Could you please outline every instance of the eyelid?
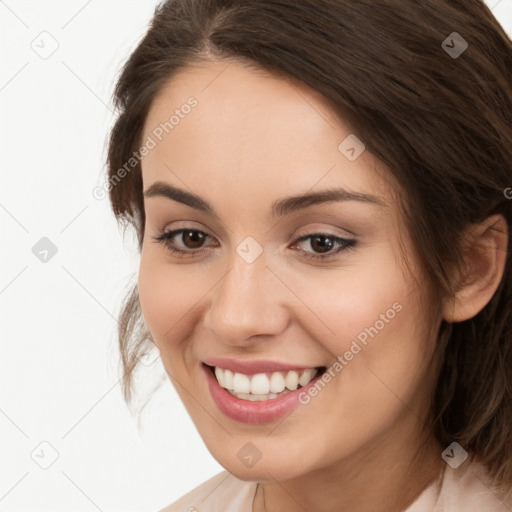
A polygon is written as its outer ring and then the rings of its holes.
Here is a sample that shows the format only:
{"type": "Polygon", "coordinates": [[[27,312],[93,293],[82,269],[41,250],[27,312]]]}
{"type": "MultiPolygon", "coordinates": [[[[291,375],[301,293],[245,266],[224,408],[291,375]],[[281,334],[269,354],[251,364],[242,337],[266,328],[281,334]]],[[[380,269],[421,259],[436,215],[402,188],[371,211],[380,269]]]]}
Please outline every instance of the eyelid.
{"type": "Polygon", "coordinates": [[[305,235],[319,234],[323,234],[329,236],[335,236],[341,238],[348,238],[359,239],[357,234],[345,228],[341,228],[332,226],[328,228],[323,227],[318,223],[313,225],[309,224],[305,226],[307,227],[302,227],[294,232],[292,238],[296,238],[305,235]]]}
{"type": "MultiPolygon", "coordinates": [[[[312,229],[300,236],[293,236],[293,243],[290,247],[307,259],[313,262],[327,263],[335,259],[339,259],[340,254],[358,246],[358,241],[354,238],[349,238],[319,229],[317,230],[312,229]],[[313,238],[319,236],[323,236],[334,240],[334,244],[339,247],[327,253],[317,253],[298,248],[299,244],[313,238]]],[[[152,237],[156,243],[163,243],[166,248],[169,252],[182,259],[191,258],[196,254],[206,251],[206,246],[196,249],[178,248],[175,242],[171,243],[174,238],[187,232],[191,232],[200,233],[206,237],[215,238],[205,231],[189,226],[184,226],[171,230],[167,229],[161,230],[158,237],[152,237]]]]}
{"type": "MultiPolygon", "coordinates": [[[[350,238],[359,241],[359,236],[353,232],[345,228],[330,227],[330,228],[321,227],[320,222],[315,224],[308,224],[294,231],[293,234],[287,237],[293,239],[294,244],[298,242],[300,238],[307,236],[320,235],[342,238],[350,238]],[[333,231],[333,229],[341,230],[342,232],[333,231]]],[[[190,220],[179,221],[175,227],[174,223],[172,228],[165,226],[159,233],[163,233],[175,232],[183,230],[197,231],[209,236],[209,237],[218,239],[217,235],[212,234],[212,232],[202,227],[196,227],[192,224],[200,224],[190,220]],[[183,222],[183,226],[179,224],[183,222]]]]}

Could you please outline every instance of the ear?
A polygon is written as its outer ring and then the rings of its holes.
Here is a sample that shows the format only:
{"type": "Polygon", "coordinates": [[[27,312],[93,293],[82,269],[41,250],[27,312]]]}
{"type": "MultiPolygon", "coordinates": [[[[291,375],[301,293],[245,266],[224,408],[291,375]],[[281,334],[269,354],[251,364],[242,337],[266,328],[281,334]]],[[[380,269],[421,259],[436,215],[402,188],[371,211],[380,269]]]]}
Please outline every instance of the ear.
{"type": "Polygon", "coordinates": [[[465,271],[456,280],[455,297],[447,301],[443,306],[443,319],[449,322],[460,322],[474,317],[488,304],[499,285],[503,276],[507,259],[508,227],[506,220],[502,215],[493,215],[481,223],[469,227],[465,233],[464,242],[464,263],[465,271]]]}

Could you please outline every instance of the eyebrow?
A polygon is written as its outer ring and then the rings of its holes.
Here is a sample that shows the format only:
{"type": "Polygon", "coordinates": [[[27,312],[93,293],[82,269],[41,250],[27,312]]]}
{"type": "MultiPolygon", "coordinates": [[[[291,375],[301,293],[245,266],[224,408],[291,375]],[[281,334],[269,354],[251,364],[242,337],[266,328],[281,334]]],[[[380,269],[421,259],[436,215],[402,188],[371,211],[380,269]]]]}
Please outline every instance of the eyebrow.
{"type": "MultiPolygon", "coordinates": [[[[353,192],[342,188],[335,188],[317,192],[287,197],[275,201],[272,205],[272,217],[280,217],[315,205],[337,201],[357,201],[377,205],[381,207],[388,207],[382,198],[374,195],[357,192],[353,192]]],[[[164,197],[186,205],[197,210],[217,216],[213,207],[204,199],[197,195],[183,190],[161,181],[157,181],[144,191],[144,197],[164,197]]]]}

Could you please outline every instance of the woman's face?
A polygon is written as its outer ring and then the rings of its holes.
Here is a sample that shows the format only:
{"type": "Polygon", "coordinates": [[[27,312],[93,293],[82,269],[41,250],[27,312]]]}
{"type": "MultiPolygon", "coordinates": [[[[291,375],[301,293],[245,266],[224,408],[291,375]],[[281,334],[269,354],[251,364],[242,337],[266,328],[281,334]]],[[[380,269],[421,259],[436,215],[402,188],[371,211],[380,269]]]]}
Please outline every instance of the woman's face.
{"type": "Polygon", "coordinates": [[[146,149],[142,165],[146,222],[139,278],[140,301],[146,323],[161,354],[163,364],[204,441],[218,462],[241,479],[265,481],[269,474],[279,480],[300,476],[339,462],[354,459],[417,436],[425,418],[433,383],[429,334],[432,324],[422,302],[426,294],[416,254],[400,219],[389,172],[352,136],[350,128],[338,119],[320,95],[292,82],[262,74],[234,62],[220,61],[189,68],[177,75],[155,99],[146,121],[143,138],[146,149]],[[219,373],[225,387],[244,394],[237,397],[219,385],[210,366],[232,371],[219,373]],[[319,201],[325,191],[346,190],[330,201],[319,201]],[[307,383],[317,367],[327,372],[307,383]],[[294,368],[304,387],[295,390],[294,368]],[[156,238],[173,230],[179,233],[157,242],[156,238]],[[410,267],[401,258],[399,235],[410,267]],[[310,200],[287,199],[312,194],[310,200]]]}

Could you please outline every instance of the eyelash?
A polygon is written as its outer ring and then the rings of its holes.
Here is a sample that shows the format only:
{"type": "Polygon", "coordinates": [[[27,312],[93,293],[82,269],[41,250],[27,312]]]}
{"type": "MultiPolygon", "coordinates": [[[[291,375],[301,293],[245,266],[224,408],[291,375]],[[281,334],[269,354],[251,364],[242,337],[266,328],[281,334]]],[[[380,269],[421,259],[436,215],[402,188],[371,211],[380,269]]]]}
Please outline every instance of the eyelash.
{"type": "MultiPolygon", "coordinates": [[[[333,252],[323,255],[312,254],[301,249],[297,250],[308,259],[318,261],[325,261],[337,255],[343,251],[349,250],[355,247],[357,243],[355,239],[350,239],[339,237],[329,233],[322,233],[313,233],[301,237],[293,243],[296,244],[318,236],[322,236],[330,238],[336,243],[340,244],[340,247],[333,252]]],[[[188,251],[176,248],[171,241],[175,236],[185,232],[200,233],[207,236],[211,236],[201,230],[186,228],[169,231],[160,231],[159,236],[152,238],[158,243],[163,243],[168,250],[180,257],[191,257],[204,249],[199,249],[188,251]]]]}

